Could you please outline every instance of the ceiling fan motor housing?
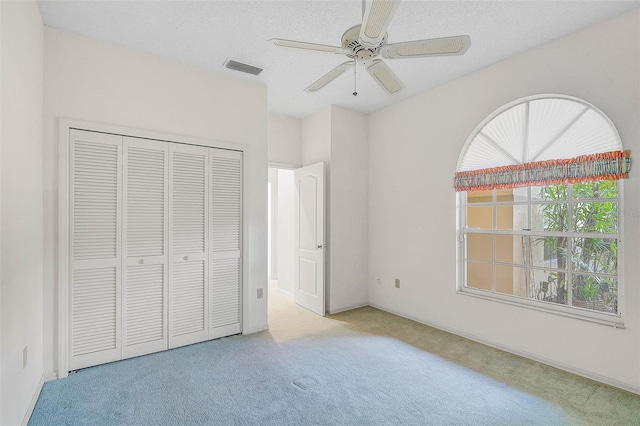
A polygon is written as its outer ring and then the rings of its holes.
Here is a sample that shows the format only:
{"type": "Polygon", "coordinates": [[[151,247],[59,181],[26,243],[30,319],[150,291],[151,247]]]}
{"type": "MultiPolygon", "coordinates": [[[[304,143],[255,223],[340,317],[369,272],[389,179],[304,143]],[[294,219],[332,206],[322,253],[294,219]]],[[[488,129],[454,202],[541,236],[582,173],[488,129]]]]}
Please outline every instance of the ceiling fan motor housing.
{"type": "Polygon", "coordinates": [[[342,37],[342,45],[343,49],[347,50],[346,55],[351,58],[355,59],[357,63],[364,66],[368,66],[372,63],[374,58],[380,54],[380,49],[387,41],[387,33],[377,47],[373,48],[366,47],[362,45],[359,39],[361,25],[357,25],[352,27],[345,32],[342,37]]]}

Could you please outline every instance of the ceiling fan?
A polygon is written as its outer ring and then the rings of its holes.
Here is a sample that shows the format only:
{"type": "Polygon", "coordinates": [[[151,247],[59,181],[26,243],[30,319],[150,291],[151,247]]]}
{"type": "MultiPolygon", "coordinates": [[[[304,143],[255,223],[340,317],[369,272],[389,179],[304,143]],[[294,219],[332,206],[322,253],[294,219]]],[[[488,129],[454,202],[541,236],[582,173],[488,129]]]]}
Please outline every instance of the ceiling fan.
{"type": "MultiPolygon", "coordinates": [[[[346,55],[350,60],[339,65],[306,88],[306,92],[316,92],[341,75],[346,71],[358,65],[363,66],[372,77],[387,93],[392,94],[400,92],[403,88],[403,84],[384,61],[378,58],[392,59],[460,55],[464,54],[469,48],[471,44],[470,36],[466,35],[410,41],[388,44],[386,31],[400,2],[399,0],[362,0],[363,12],[362,24],[351,27],[342,35],[341,46],[335,46],[275,38],[268,40],[279,46],[346,55]]],[[[353,96],[358,95],[354,88],[353,96]]]]}

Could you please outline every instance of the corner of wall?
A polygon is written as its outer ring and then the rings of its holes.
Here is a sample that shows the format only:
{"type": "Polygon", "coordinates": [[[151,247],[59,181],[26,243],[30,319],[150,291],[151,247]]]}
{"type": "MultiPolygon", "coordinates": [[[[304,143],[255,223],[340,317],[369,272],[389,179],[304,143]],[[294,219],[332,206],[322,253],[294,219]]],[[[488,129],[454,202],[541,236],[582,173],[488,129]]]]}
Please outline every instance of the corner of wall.
{"type": "Polygon", "coordinates": [[[0,143],[2,155],[0,191],[1,227],[0,270],[2,283],[0,301],[1,326],[0,424],[18,424],[27,421],[40,392],[43,374],[43,261],[43,176],[42,171],[43,149],[43,95],[44,73],[43,61],[44,27],[37,2],[0,2],[0,38],[2,57],[2,73],[0,77],[1,104],[0,113],[0,143]]]}

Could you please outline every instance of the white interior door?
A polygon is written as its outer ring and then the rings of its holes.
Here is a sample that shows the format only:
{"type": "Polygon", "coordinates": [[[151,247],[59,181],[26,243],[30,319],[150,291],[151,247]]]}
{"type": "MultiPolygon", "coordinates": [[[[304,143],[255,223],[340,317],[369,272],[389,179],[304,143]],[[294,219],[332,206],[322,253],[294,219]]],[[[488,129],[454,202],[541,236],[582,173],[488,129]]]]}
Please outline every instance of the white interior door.
{"type": "Polygon", "coordinates": [[[70,369],[77,369],[121,359],[121,194],[122,136],[73,130],[70,133],[70,252],[70,347],[70,369]]]}
{"type": "Polygon", "coordinates": [[[144,139],[82,130],[70,130],[69,187],[69,313],[68,368],[73,370],[238,333],[242,332],[243,152],[144,139]]]}
{"type": "Polygon", "coordinates": [[[123,358],[141,355],[167,349],[168,345],[167,320],[168,230],[168,144],[163,142],[124,137],[123,145],[123,265],[122,286],[123,326],[123,358]]]}
{"type": "Polygon", "coordinates": [[[210,149],[210,227],[209,242],[210,272],[209,291],[210,339],[221,337],[241,332],[241,289],[242,207],[242,152],[218,149],[210,149]]]}
{"type": "Polygon", "coordinates": [[[325,255],[324,222],[324,202],[325,198],[324,183],[324,163],[315,163],[295,170],[295,252],[294,299],[297,304],[319,315],[325,316],[325,297],[324,274],[325,255]]]}
{"type": "Polygon", "coordinates": [[[208,149],[203,147],[171,144],[170,151],[169,179],[170,183],[169,204],[169,237],[170,255],[169,272],[170,276],[169,309],[170,348],[207,340],[208,336],[208,266],[208,246],[207,242],[209,206],[207,202],[208,185],[208,149]]]}

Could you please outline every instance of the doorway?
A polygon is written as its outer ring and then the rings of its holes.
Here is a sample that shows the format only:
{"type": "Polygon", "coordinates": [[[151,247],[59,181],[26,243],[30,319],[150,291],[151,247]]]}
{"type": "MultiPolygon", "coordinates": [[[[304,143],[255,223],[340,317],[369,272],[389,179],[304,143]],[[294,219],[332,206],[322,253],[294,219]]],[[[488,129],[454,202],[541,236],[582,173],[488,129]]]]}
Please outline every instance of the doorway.
{"type": "Polygon", "coordinates": [[[293,299],[294,281],[294,236],[295,192],[294,169],[269,168],[269,221],[268,225],[269,277],[269,293],[277,292],[289,299],[293,299]]]}

